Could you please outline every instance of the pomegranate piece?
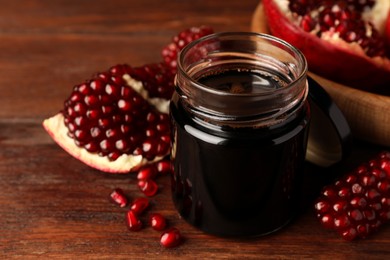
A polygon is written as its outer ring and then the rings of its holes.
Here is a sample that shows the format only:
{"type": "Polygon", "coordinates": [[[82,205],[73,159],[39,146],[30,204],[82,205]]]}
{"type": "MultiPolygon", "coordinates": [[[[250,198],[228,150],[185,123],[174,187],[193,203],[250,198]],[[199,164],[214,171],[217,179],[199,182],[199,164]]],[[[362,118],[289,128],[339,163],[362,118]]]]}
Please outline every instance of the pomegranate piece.
{"type": "Polygon", "coordinates": [[[214,32],[212,28],[207,26],[201,26],[199,27],[192,27],[181,32],[177,35],[173,37],[172,42],[166,46],[162,50],[162,56],[164,61],[170,68],[173,74],[175,74],[177,69],[177,60],[178,54],[186,45],[195,40],[214,32]]]}
{"type": "Polygon", "coordinates": [[[130,231],[139,231],[142,227],[142,223],[136,214],[131,210],[129,210],[126,215],[126,222],[127,226],[130,231]]]}
{"type": "Polygon", "coordinates": [[[141,197],[136,199],[132,202],[132,203],[130,207],[131,211],[135,214],[138,215],[142,214],[149,206],[149,200],[146,198],[141,197]]]}
{"type": "Polygon", "coordinates": [[[163,247],[168,248],[176,247],[179,246],[182,241],[182,237],[180,231],[176,228],[172,228],[168,230],[163,232],[160,238],[160,243],[163,247]]]}
{"type": "Polygon", "coordinates": [[[155,181],[154,181],[150,179],[148,180],[142,180],[138,181],[138,185],[140,189],[146,196],[150,197],[154,196],[157,192],[158,190],[158,186],[155,181]]]}
{"type": "Polygon", "coordinates": [[[164,230],[167,224],[166,220],[161,214],[157,213],[152,213],[154,214],[151,214],[149,219],[149,223],[152,228],[157,231],[161,231],[164,230]]]}
{"type": "Polygon", "coordinates": [[[122,208],[127,206],[128,204],[128,199],[126,195],[124,193],[122,189],[118,188],[116,188],[110,193],[110,197],[111,201],[118,205],[122,208]]]}
{"type": "Polygon", "coordinates": [[[160,160],[170,152],[170,133],[168,112],[169,100],[173,92],[173,76],[163,63],[146,65],[138,68],[133,68],[127,65],[117,65],[89,80],[74,87],[69,97],[65,101],[63,110],[58,114],[44,121],[43,126],[57,143],[73,156],[88,165],[102,171],[116,173],[126,173],[147,163],[160,160]]]}
{"type": "Polygon", "coordinates": [[[390,152],[383,152],[372,160],[358,167],[352,172],[344,176],[332,185],[324,187],[322,193],[315,203],[315,208],[317,216],[324,227],[338,231],[341,236],[347,240],[352,240],[358,238],[364,238],[378,229],[383,224],[390,220],[390,171],[389,167],[390,161],[390,152]]]}
{"type": "Polygon", "coordinates": [[[308,60],[309,70],[330,79],[356,88],[368,90],[374,87],[386,87],[390,81],[390,62],[384,39],[384,24],[390,9],[390,2],[386,0],[375,0],[364,1],[340,0],[336,1],[320,0],[298,1],[294,0],[263,0],[263,4],[269,28],[272,34],[287,41],[302,51],[308,60]]]}

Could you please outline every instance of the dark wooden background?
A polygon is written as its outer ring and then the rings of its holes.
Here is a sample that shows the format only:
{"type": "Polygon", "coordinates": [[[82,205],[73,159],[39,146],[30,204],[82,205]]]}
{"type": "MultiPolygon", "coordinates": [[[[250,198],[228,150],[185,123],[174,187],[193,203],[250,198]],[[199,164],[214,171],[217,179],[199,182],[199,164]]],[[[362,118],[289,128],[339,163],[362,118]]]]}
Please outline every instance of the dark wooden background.
{"type": "MultiPolygon", "coordinates": [[[[159,245],[159,234],[148,227],[137,233],[129,232],[124,224],[125,209],[118,208],[108,202],[108,195],[113,188],[121,187],[133,198],[140,195],[133,175],[117,176],[102,173],[88,167],[71,157],[55,144],[44,131],[41,125],[42,120],[58,112],[74,84],[80,83],[96,72],[105,70],[118,63],[128,63],[136,66],[159,61],[161,47],[168,43],[173,35],[186,28],[203,24],[211,25],[216,31],[249,31],[251,17],[258,0],[218,0],[214,1],[198,0],[173,0],[169,1],[149,0],[40,0],[0,0],[0,259],[17,258],[64,258],[68,259],[83,258],[123,259],[150,258],[260,258],[275,259],[298,258],[347,259],[388,258],[390,253],[390,226],[384,226],[380,231],[364,241],[346,242],[332,232],[323,229],[316,220],[309,195],[307,207],[303,207],[302,214],[288,227],[273,235],[254,239],[227,239],[207,235],[195,229],[179,218],[171,202],[168,178],[158,179],[160,193],[152,199],[152,211],[159,211],[167,217],[170,224],[179,228],[185,237],[185,241],[179,248],[168,250],[159,245]]],[[[309,175],[315,182],[308,181],[306,187],[310,194],[315,194],[319,176],[324,174],[331,176],[346,171],[384,148],[357,142],[346,164],[326,170],[311,168],[309,175]]]]}

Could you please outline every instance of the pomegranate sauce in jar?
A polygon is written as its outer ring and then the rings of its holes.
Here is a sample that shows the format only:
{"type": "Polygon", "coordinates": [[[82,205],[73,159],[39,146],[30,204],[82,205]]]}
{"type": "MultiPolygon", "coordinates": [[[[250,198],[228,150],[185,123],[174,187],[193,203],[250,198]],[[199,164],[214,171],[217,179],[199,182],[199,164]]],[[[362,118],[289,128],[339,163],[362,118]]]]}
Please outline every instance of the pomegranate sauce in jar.
{"type": "Polygon", "coordinates": [[[191,224],[208,233],[223,236],[255,236],[268,234],[277,230],[286,225],[297,213],[299,206],[310,113],[309,105],[307,100],[308,88],[306,77],[307,66],[305,58],[297,49],[283,41],[268,35],[249,33],[220,33],[210,35],[193,42],[183,49],[178,60],[178,71],[175,83],[176,90],[170,105],[172,128],[172,150],[171,157],[174,168],[171,183],[173,202],[181,216],[191,224]]]}

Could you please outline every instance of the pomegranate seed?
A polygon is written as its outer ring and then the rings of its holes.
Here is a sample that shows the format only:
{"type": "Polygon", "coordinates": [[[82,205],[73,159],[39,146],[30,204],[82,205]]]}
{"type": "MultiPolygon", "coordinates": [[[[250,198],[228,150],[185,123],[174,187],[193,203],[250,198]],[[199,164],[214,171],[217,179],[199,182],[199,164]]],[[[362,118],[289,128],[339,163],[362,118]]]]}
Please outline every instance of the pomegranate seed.
{"type": "Polygon", "coordinates": [[[143,213],[149,206],[149,200],[147,198],[143,198],[142,197],[135,199],[132,203],[130,208],[133,213],[137,215],[139,215],[143,213]]]}
{"type": "Polygon", "coordinates": [[[111,201],[112,201],[121,207],[126,207],[128,203],[128,199],[126,195],[124,193],[122,189],[118,188],[115,188],[110,194],[111,201]]]}
{"type": "Polygon", "coordinates": [[[146,196],[151,197],[153,196],[157,193],[158,189],[157,183],[150,179],[148,180],[140,180],[138,183],[138,185],[140,189],[146,196]]]}
{"type": "Polygon", "coordinates": [[[344,228],[349,227],[350,223],[350,221],[348,217],[349,216],[343,215],[339,215],[334,218],[334,226],[337,228],[344,228]]]}
{"type": "Polygon", "coordinates": [[[176,228],[172,228],[168,230],[164,232],[163,232],[160,238],[160,243],[163,247],[168,248],[177,247],[182,241],[182,237],[180,231],[176,228]]]}
{"type": "Polygon", "coordinates": [[[157,213],[152,213],[149,219],[149,222],[151,226],[154,230],[161,231],[166,228],[166,220],[161,214],[157,213]]]}
{"type": "Polygon", "coordinates": [[[157,171],[159,174],[163,174],[172,173],[172,166],[170,161],[168,160],[162,160],[164,161],[159,161],[156,166],[157,167],[157,171]]]}
{"type": "Polygon", "coordinates": [[[84,101],[86,105],[90,107],[94,107],[98,105],[99,103],[99,101],[97,97],[93,95],[87,95],[86,97],[85,95],[84,101]]]}
{"type": "Polygon", "coordinates": [[[90,88],[96,92],[98,93],[102,93],[104,89],[104,83],[102,81],[96,80],[92,80],[90,83],[90,88]]]}
{"type": "Polygon", "coordinates": [[[157,117],[157,115],[153,112],[149,112],[147,115],[146,120],[147,118],[147,122],[152,123],[156,121],[157,117]]]}
{"type": "Polygon", "coordinates": [[[130,231],[139,231],[142,227],[142,223],[135,213],[131,210],[129,210],[126,215],[126,222],[127,226],[130,231]]]}
{"type": "Polygon", "coordinates": [[[121,98],[118,102],[118,106],[121,110],[126,111],[130,111],[132,109],[132,105],[130,101],[122,99],[121,98]]]}
{"type": "Polygon", "coordinates": [[[316,23],[312,18],[312,17],[308,15],[304,15],[302,19],[301,24],[300,26],[302,27],[304,31],[309,32],[313,30],[316,24],[316,23]]]}
{"type": "Polygon", "coordinates": [[[341,233],[342,237],[346,240],[351,241],[357,237],[358,233],[355,228],[352,227],[345,230],[345,231],[341,233]]]}
{"type": "Polygon", "coordinates": [[[349,212],[350,213],[350,217],[354,220],[357,221],[361,221],[363,219],[363,215],[361,211],[359,209],[355,209],[349,212]]]}
{"type": "Polygon", "coordinates": [[[143,152],[148,153],[152,152],[154,148],[155,144],[152,142],[154,141],[149,140],[145,141],[142,145],[142,148],[143,152]]]}
{"type": "Polygon", "coordinates": [[[364,191],[363,187],[358,183],[353,183],[352,186],[352,193],[357,194],[362,194],[364,191]]]}
{"type": "Polygon", "coordinates": [[[149,165],[142,168],[138,171],[138,175],[137,176],[138,180],[145,180],[154,179],[156,177],[157,171],[154,165],[149,165]]]}
{"type": "Polygon", "coordinates": [[[333,217],[329,214],[328,214],[321,216],[321,223],[325,226],[323,227],[330,228],[334,228],[334,221],[333,217]]]}
{"type": "MultiPolygon", "coordinates": [[[[343,200],[335,202],[333,206],[333,210],[336,212],[340,212],[345,210],[347,207],[347,202],[343,200]]],[[[319,201],[317,204],[320,203],[319,201]]],[[[323,201],[322,203],[324,203],[323,201]]]]}
{"type": "Polygon", "coordinates": [[[120,139],[115,142],[115,148],[122,152],[127,152],[130,148],[130,144],[126,140],[120,139]]]}

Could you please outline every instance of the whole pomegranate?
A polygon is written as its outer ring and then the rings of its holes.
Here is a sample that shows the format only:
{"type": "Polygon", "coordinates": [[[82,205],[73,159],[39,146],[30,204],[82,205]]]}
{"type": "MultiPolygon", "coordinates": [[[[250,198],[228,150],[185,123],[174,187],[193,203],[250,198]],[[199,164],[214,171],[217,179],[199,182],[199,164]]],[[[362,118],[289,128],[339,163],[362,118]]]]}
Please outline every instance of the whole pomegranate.
{"type": "Polygon", "coordinates": [[[390,73],[389,46],[386,46],[385,25],[390,9],[390,0],[338,0],[334,1],[326,0],[263,0],[264,9],[270,31],[274,35],[287,41],[302,51],[308,60],[309,70],[330,79],[356,88],[368,90],[377,87],[382,88],[390,84],[390,73]]]}

